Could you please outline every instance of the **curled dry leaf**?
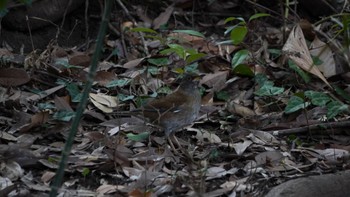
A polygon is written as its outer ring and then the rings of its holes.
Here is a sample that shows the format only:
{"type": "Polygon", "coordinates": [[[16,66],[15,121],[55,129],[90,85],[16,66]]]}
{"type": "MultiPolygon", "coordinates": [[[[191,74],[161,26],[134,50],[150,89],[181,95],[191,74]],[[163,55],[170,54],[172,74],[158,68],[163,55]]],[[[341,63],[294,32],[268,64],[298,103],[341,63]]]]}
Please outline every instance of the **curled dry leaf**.
{"type": "Polygon", "coordinates": [[[155,19],[154,20],[152,24],[153,24],[153,28],[156,30],[160,28],[160,26],[166,24],[168,21],[174,9],[174,8],[172,5],[170,6],[155,19]]]}
{"type": "Polygon", "coordinates": [[[98,94],[90,93],[89,95],[92,103],[99,109],[104,112],[106,113],[110,113],[113,112],[113,108],[117,107],[118,103],[118,101],[117,97],[107,95],[103,94],[98,94]]]}
{"type": "Polygon", "coordinates": [[[296,25],[292,30],[287,41],[283,47],[282,50],[295,64],[307,72],[308,72],[318,77],[323,81],[330,87],[332,88],[324,76],[318,68],[314,63],[311,57],[310,52],[306,44],[305,38],[301,29],[299,25],[296,25]]]}
{"type": "Polygon", "coordinates": [[[1,68],[0,71],[0,85],[4,86],[11,87],[22,85],[30,81],[30,78],[26,71],[24,69],[16,68],[1,68]]]}
{"type": "Polygon", "coordinates": [[[333,56],[333,53],[329,45],[325,43],[316,37],[313,41],[310,46],[310,52],[314,57],[318,57],[322,62],[322,64],[318,65],[318,67],[323,73],[325,77],[330,77],[341,73],[337,73],[337,71],[343,70],[341,69],[337,69],[337,66],[339,65],[336,65],[335,60],[333,56]]]}

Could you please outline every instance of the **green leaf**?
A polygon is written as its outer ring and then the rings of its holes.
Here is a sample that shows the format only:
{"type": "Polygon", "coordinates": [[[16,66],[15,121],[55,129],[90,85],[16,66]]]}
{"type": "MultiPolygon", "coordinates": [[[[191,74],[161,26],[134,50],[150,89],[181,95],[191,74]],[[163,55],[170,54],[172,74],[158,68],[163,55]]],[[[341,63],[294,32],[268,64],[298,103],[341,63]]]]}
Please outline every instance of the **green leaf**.
{"type": "Polygon", "coordinates": [[[195,63],[185,66],[185,70],[184,68],[185,73],[194,74],[200,73],[199,72],[198,68],[198,64],[197,62],[193,62],[195,63]]]}
{"type": "Polygon", "coordinates": [[[126,136],[131,140],[134,141],[138,141],[136,142],[141,141],[147,139],[149,137],[149,133],[148,132],[144,132],[142,133],[136,134],[136,135],[132,133],[128,133],[126,136]]]}
{"type": "Polygon", "coordinates": [[[224,22],[225,24],[231,21],[238,20],[242,22],[245,22],[244,18],[240,17],[230,17],[226,19],[225,20],[224,22]]]}
{"type": "Polygon", "coordinates": [[[323,62],[320,58],[316,56],[312,56],[313,64],[317,66],[322,64],[323,62]]]}
{"type": "Polygon", "coordinates": [[[347,100],[347,102],[350,102],[350,95],[345,91],[341,88],[336,85],[333,85],[334,88],[337,94],[339,95],[343,98],[347,100]]]}
{"type": "Polygon", "coordinates": [[[289,67],[301,76],[303,80],[307,83],[309,83],[311,80],[310,76],[306,73],[292,61],[290,59],[288,62],[289,67]]]}
{"type": "Polygon", "coordinates": [[[161,58],[151,58],[147,59],[147,63],[148,62],[154,65],[158,66],[169,65],[170,62],[168,58],[167,57],[163,57],[161,58]]]}
{"type": "Polygon", "coordinates": [[[279,49],[268,49],[268,52],[271,54],[272,58],[273,59],[274,59],[282,55],[282,51],[279,49]]]}
{"type": "Polygon", "coordinates": [[[85,178],[89,173],[90,175],[90,169],[85,167],[84,167],[82,171],[82,174],[85,178]]]}
{"type": "Polygon", "coordinates": [[[141,27],[137,27],[130,30],[131,31],[135,32],[139,32],[150,33],[156,34],[159,33],[154,30],[149,28],[141,27]]]}
{"type": "Polygon", "coordinates": [[[308,102],[303,102],[305,101],[301,98],[297,96],[292,96],[289,100],[287,105],[285,109],[285,113],[287,114],[295,112],[301,109],[303,109],[310,105],[310,103],[308,102]]]}
{"type": "Polygon", "coordinates": [[[186,63],[190,63],[198,60],[201,59],[201,58],[206,56],[206,54],[202,53],[197,53],[195,54],[190,54],[186,59],[186,63]]]}
{"type": "Polygon", "coordinates": [[[50,103],[38,103],[38,108],[41,110],[51,109],[55,109],[55,106],[50,103]]]}
{"type": "Polygon", "coordinates": [[[172,90],[167,86],[164,86],[160,87],[157,91],[157,93],[162,94],[168,94],[172,92],[172,90]]]}
{"type": "Polygon", "coordinates": [[[232,70],[237,74],[245,76],[252,77],[254,76],[254,72],[252,71],[248,65],[244,64],[241,64],[237,66],[232,70]]]}
{"type": "Polygon", "coordinates": [[[131,100],[135,98],[133,95],[127,95],[119,93],[118,95],[117,93],[118,100],[122,101],[126,101],[131,100]]]}
{"type": "Polygon", "coordinates": [[[55,113],[54,113],[53,117],[54,119],[67,122],[73,119],[75,115],[75,112],[70,111],[66,111],[63,110],[59,111],[55,113]]]}
{"type": "Polygon", "coordinates": [[[255,19],[263,17],[272,16],[270,14],[264,13],[258,13],[253,15],[249,18],[249,22],[255,19]]]}
{"type": "Polygon", "coordinates": [[[247,58],[249,54],[249,51],[245,49],[243,49],[241,50],[237,52],[236,52],[231,61],[231,64],[233,69],[238,65],[242,63],[247,58]]]}
{"type": "Polygon", "coordinates": [[[319,106],[325,106],[330,100],[331,102],[331,98],[326,94],[321,92],[311,91],[306,91],[305,94],[306,97],[310,99],[311,99],[311,103],[314,105],[319,106]]]}
{"type": "Polygon", "coordinates": [[[255,75],[255,81],[261,86],[263,86],[264,83],[268,81],[268,79],[266,75],[261,73],[259,73],[255,75]]]}
{"type": "Polygon", "coordinates": [[[238,26],[231,31],[231,35],[230,37],[233,44],[236,45],[240,44],[244,39],[248,31],[246,26],[238,26]]]}
{"type": "Polygon", "coordinates": [[[168,54],[173,52],[177,54],[180,58],[185,59],[186,59],[186,51],[184,47],[180,45],[176,44],[168,44],[168,47],[171,49],[167,49],[160,51],[160,54],[168,54]]]}
{"type": "Polygon", "coordinates": [[[271,81],[266,81],[259,90],[258,90],[254,93],[259,96],[271,96],[278,95],[284,92],[284,88],[280,87],[275,87],[273,82],[271,81]]]}
{"type": "Polygon", "coordinates": [[[205,36],[201,33],[197,31],[191,30],[175,30],[172,32],[179,33],[183,33],[191,35],[200,37],[205,38],[205,36]]]}
{"type": "Polygon", "coordinates": [[[334,118],[334,117],[343,112],[348,111],[349,111],[348,105],[340,103],[341,102],[335,101],[333,101],[327,104],[327,118],[330,119],[334,118]]]}
{"type": "Polygon", "coordinates": [[[160,72],[158,68],[159,67],[152,66],[148,66],[147,68],[147,72],[153,75],[161,74],[160,73],[160,72]]]}
{"type": "Polygon", "coordinates": [[[107,88],[118,87],[123,87],[130,83],[131,80],[129,79],[118,79],[120,80],[115,80],[111,81],[107,84],[106,85],[107,88]]]}
{"type": "Polygon", "coordinates": [[[230,94],[226,91],[220,91],[216,93],[216,97],[220,100],[226,101],[230,98],[230,94]]]}
{"type": "Polygon", "coordinates": [[[64,58],[59,58],[55,60],[55,64],[57,65],[61,65],[65,67],[66,68],[70,68],[68,69],[73,68],[85,68],[81,66],[77,66],[69,64],[68,59],[64,58]]]}
{"type": "Polygon", "coordinates": [[[80,89],[79,91],[79,87],[76,84],[72,83],[68,84],[67,84],[65,88],[66,88],[66,89],[69,93],[72,102],[80,102],[81,100],[82,95],[80,89]]]}

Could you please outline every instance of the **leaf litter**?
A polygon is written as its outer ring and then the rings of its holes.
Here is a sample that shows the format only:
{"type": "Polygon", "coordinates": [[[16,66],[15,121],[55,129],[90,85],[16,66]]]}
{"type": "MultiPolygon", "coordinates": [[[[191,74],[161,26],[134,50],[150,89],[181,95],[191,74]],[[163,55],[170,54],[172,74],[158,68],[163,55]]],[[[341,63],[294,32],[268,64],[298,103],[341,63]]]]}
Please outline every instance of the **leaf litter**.
{"type": "MultiPolygon", "coordinates": [[[[232,45],[220,45],[192,31],[185,31],[164,33],[162,38],[177,37],[172,53],[157,54],[167,46],[160,43],[149,48],[151,55],[141,57],[142,51],[130,50],[129,58],[101,60],[87,106],[67,164],[65,181],[59,193],[74,196],[241,196],[248,194],[259,196],[277,182],[283,182],[292,177],[321,172],[326,173],[334,169],[343,170],[349,168],[349,138],[344,126],[333,127],[334,132],[322,136],[322,128],[314,129],[301,133],[293,133],[293,128],[320,124],[325,113],[325,106],[300,107],[306,112],[285,113],[284,109],[290,101],[285,98],[306,90],[326,90],[330,83],[327,78],[336,74],[334,70],[325,66],[331,65],[334,69],[334,63],[330,58],[331,48],[325,48],[325,43],[315,38],[310,51],[299,25],[293,28],[281,51],[298,66],[321,79],[327,86],[314,79],[307,83],[294,73],[282,66],[284,57],[275,58],[266,48],[266,41],[257,51],[262,53],[267,65],[263,65],[253,58],[263,58],[257,53],[246,57],[239,62],[252,73],[269,76],[265,78],[254,78],[232,70],[231,58],[239,48],[232,45]],[[176,134],[182,147],[181,152],[173,152],[160,129],[130,115],[130,111],[148,100],[176,89],[172,82],[187,69],[201,73],[202,105],[200,115],[194,123],[176,134]],[[176,54],[179,46],[186,46],[205,55],[192,56],[188,63],[176,54]],[[320,56],[324,65],[319,69],[314,65],[310,54],[320,56]],[[155,65],[148,59],[166,58],[170,63],[155,65]],[[286,129],[292,129],[287,137],[277,133],[286,129]]],[[[26,68],[3,68],[0,78],[2,88],[0,109],[1,140],[0,179],[1,193],[7,189],[6,195],[13,196],[22,193],[42,194],[48,192],[55,173],[74,112],[80,99],[79,95],[86,78],[86,68],[90,63],[90,54],[79,51],[74,48],[64,48],[51,44],[40,54],[31,53],[26,56],[26,68]],[[21,185],[17,189],[13,185],[21,185]]],[[[171,18],[174,8],[171,4],[153,21],[143,14],[154,29],[161,29],[171,18]]],[[[281,31],[268,27],[268,36],[252,35],[271,42],[267,44],[281,43],[281,31]]],[[[124,40],[142,48],[137,32],[127,31],[124,40]]],[[[347,120],[348,116],[346,111],[337,115],[337,120],[347,120]]],[[[109,47],[116,47],[113,43],[122,41],[106,38],[109,47]]],[[[188,49],[185,54],[197,55],[188,49]]],[[[151,42],[153,37],[146,37],[146,42],[151,42]]],[[[219,40],[225,38],[212,34],[219,40]]],[[[306,94],[298,97],[306,100],[306,94]]],[[[330,93],[324,96],[337,97],[330,93]]]]}

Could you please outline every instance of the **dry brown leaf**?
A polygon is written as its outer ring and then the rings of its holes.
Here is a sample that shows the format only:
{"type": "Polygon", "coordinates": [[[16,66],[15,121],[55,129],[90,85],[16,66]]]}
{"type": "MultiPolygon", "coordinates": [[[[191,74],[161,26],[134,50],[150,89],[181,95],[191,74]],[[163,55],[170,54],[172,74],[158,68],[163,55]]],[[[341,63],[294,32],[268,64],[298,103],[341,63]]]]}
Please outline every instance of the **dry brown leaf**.
{"type": "Polygon", "coordinates": [[[137,66],[146,58],[138,58],[140,59],[135,59],[128,62],[123,65],[124,68],[129,69],[135,68],[137,66]]]}
{"type": "Polygon", "coordinates": [[[96,73],[95,80],[96,81],[97,81],[99,85],[104,86],[105,86],[110,82],[116,79],[117,78],[115,74],[111,72],[103,71],[99,71],[96,73]]]}
{"type": "Polygon", "coordinates": [[[227,84],[226,85],[226,80],[229,73],[229,71],[218,71],[212,74],[208,74],[203,77],[200,82],[200,84],[204,84],[208,86],[208,87],[212,87],[214,92],[220,91],[221,90],[225,88],[227,84]]]}
{"type": "Polygon", "coordinates": [[[58,110],[73,111],[73,110],[70,105],[69,102],[69,98],[67,97],[61,97],[55,96],[54,101],[56,109],[58,110]]]}
{"type": "Polygon", "coordinates": [[[160,26],[166,24],[168,21],[173,11],[174,11],[174,7],[172,5],[170,6],[155,19],[154,20],[152,24],[154,29],[156,30],[160,28],[160,26]]]}
{"type": "Polygon", "coordinates": [[[30,78],[26,71],[24,69],[16,68],[1,68],[0,71],[0,85],[8,87],[12,87],[22,85],[30,81],[30,78]]]}
{"type": "Polygon", "coordinates": [[[292,30],[287,41],[283,47],[282,51],[298,66],[304,70],[318,77],[323,81],[331,88],[332,88],[324,76],[320,71],[316,65],[314,65],[314,64],[307,46],[306,43],[305,38],[299,25],[296,25],[292,30]]]}
{"type": "Polygon", "coordinates": [[[37,94],[33,94],[32,96],[26,98],[27,101],[37,101],[48,96],[57,91],[63,88],[64,87],[66,86],[64,85],[59,85],[59,86],[51,88],[41,92],[42,93],[37,94]]]}
{"type": "Polygon", "coordinates": [[[314,57],[318,57],[322,62],[322,64],[317,66],[324,75],[326,77],[330,77],[341,73],[337,73],[337,69],[331,48],[325,43],[316,37],[315,38],[311,44],[310,47],[310,52],[314,57]]]}
{"type": "Polygon", "coordinates": [[[113,112],[113,108],[117,107],[118,103],[118,101],[117,97],[107,95],[103,94],[98,94],[90,93],[89,96],[92,103],[99,109],[106,113],[109,113],[113,112]]]}
{"type": "Polygon", "coordinates": [[[69,64],[71,65],[87,67],[89,66],[91,61],[91,57],[85,54],[77,54],[79,55],[75,55],[69,58],[69,64]]]}

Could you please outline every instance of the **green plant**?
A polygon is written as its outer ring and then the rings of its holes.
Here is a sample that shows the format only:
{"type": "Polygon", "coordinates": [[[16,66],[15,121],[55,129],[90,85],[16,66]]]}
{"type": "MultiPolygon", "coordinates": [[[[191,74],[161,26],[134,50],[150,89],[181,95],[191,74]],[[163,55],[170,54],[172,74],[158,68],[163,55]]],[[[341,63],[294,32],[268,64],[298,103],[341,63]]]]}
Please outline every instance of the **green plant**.
{"type": "MultiPolygon", "coordinates": [[[[226,35],[230,33],[230,42],[234,44],[235,45],[239,45],[243,42],[246,37],[248,33],[248,26],[250,22],[259,18],[264,17],[270,16],[269,14],[263,13],[259,13],[252,15],[247,22],[244,18],[240,17],[230,17],[225,20],[226,24],[234,21],[238,21],[239,22],[231,26],[228,26],[227,29],[224,34],[226,35]]],[[[250,53],[248,49],[244,48],[244,49],[237,51],[233,57],[231,61],[232,68],[235,73],[238,74],[246,76],[252,77],[255,75],[254,74],[251,70],[248,65],[244,64],[244,60],[245,62],[249,57],[250,53]]],[[[227,44],[227,41],[223,42],[227,44]]]]}
{"type": "Polygon", "coordinates": [[[285,113],[292,113],[301,109],[305,109],[307,107],[311,105],[315,106],[326,107],[327,111],[327,118],[329,119],[333,118],[343,112],[348,111],[348,105],[342,103],[333,99],[326,94],[326,93],[314,91],[308,90],[310,91],[305,91],[304,93],[296,94],[290,98],[287,105],[285,109],[285,113]]]}
{"type": "MultiPolygon", "coordinates": [[[[136,32],[141,32],[145,34],[145,38],[149,38],[155,40],[159,40],[165,49],[161,50],[159,53],[163,55],[167,55],[174,52],[177,56],[186,61],[186,68],[195,66],[195,61],[207,55],[199,52],[192,48],[186,47],[179,43],[187,42],[182,39],[178,37],[169,36],[164,38],[161,34],[152,29],[148,28],[143,28],[140,27],[131,29],[131,31],[136,32]]],[[[147,62],[153,65],[158,66],[165,66],[171,63],[167,58],[162,57],[160,58],[154,58],[152,57],[147,59],[147,62]]],[[[173,33],[181,33],[204,38],[203,34],[197,31],[191,30],[174,30],[173,33]]],[[[186,71],[181,70],[177,70],[177,72],[181,73],[186,71]]],[[[195,73],[195,69],[189,70],[195,73]]]]}

